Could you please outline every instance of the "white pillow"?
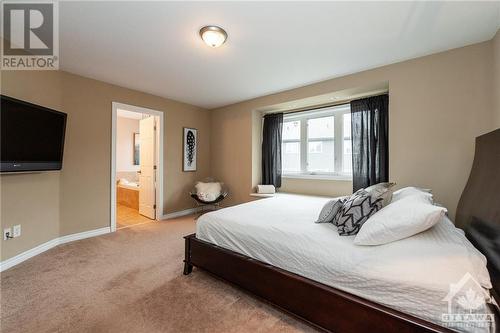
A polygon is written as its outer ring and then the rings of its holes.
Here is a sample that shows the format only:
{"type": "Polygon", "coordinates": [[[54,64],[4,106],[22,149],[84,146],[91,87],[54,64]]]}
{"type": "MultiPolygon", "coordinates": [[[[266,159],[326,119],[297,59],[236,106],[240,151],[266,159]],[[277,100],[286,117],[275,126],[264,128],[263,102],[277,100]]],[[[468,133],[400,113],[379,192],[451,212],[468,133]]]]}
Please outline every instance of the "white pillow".
{"type": "Polygon", "coordinates": [[[195,186],[197,193],[198,198],[203,201],[210,202],[215,200],[220,196],[222,188],[220,183],[218,182],[209,182],[211,183],[198,182],[195,186]]]}
{"type": "Polygon", "coordinates": [[[358,245],[379,245],[388,243],[409,237],[426,230],[438,223],[442,219],[446,212],[446,208],[436,206],[429,202],[427,197],[418,194],[413,195],[394,201],[370,217],[363,225],[353,242],[358,245]]]}
{"type": "Polygon", "coordinates": [[[432,204],[433,198],[432,200],[433,196],[430,189],[426,189],[415,187],[407,187],[403,188],[393,192],[391,203],[407,197],[417,195],[427,198],[432,204]]]}

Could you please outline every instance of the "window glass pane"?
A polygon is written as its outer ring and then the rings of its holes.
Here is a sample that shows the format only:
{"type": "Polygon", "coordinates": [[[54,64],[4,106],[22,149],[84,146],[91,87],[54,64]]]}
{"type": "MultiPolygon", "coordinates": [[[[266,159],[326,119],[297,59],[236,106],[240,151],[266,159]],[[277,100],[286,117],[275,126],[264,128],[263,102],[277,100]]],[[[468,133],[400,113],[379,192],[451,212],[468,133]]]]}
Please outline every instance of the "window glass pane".
{"type": "Polygon", "coordinates": [[[315,141],[308,142],[308,153],[307,160],[308,158],[307,168],[309,172],[326,173],[330,173],[334,172],[334,140],[320,141],[315,141]]]}
{"type": "Polygon", "coordinates": [[[343,144],[343,153],[342,168],[342,172],[350,174],[352,173],[352,153],[351,130],[351,115],[350,113],[344,114],[343,119],[343,131],[344,135],[343,144]]]}
{"type": "Polygon", "coordinates": [[[343,128],[344,138],[350,138],[351,136],[351,114],[349,113],[343,115],[343,128]]]}
{"type": "Polygon", "coordinates": [[[318,118],[308,119],[308,126],[307,130],[308,134],[308,145],[307,168],[307,172],[328,173],[334,172],[334,124],[334,116],[318,118]],[[330,139],[328,140],[317,140],[319,139],[330,139]]]}
{"type": "Polygon", "coordinates": [[[308,139],[329,138],[334,138],[334,116],[329,116],[325,117],[310,119],[308,119],[308,139]]]}
{"type": "Polygon", "coordinates": [[[346,173],[351,174],[352,172],[352,144],[350,139],[344,139],[343,144],[343,169],[343,173],[346,173]]]}
{"type": "Polygon", "coordinates": [[[288,154],[299,154],[300,152],[300,146],[299,142],[288,142],[284,144],[285,148],[285,153],[288,154]]]}
{"type": "Polygon", "coordinates": [[[300,140],[300,121],[290,121],[286,122],[286,120],[283,124],[282,136],[282,140],[300,140]]]}
{"type": "Polygon", "coordinates": [[[312,141],[314,142],[309,142],[309,153],[322,153],[323,149],[323,142],[321,141],[312,141]]]}
{"type": "Polygon", "coordinates": [[[300,142],[284,142],[282,146],[282,165],[283,173],[300,173],[300,142]]]}

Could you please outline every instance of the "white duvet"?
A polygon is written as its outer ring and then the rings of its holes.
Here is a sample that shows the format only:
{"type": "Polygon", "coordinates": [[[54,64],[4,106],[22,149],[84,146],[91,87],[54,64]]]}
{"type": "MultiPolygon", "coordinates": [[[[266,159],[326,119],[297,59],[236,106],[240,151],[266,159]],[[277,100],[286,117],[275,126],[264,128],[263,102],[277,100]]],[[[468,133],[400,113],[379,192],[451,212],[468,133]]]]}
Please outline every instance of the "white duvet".
{"type": "MultiPolygon", "coordinates": [[[[491,288],[485,257],[472,246],[460,230],[446,218],[429,230],[409,238],[380,246],[358,246],[353,243],[354,236],[339,236],[335,226],[330,223],[318,224],[314,223],[322,207],[329,198],[283,194],[260,200],[204,214],[197,222],[197,238],[325,284],[441,325],[442,314],[447,312],[447,303],[443,300],[449,291],[450,283],[456,283],[468,272],[486,289],[491,288]]],[[[463,328],[459,330],[470,332],[487,332],[492,329],[463,328]]]]}

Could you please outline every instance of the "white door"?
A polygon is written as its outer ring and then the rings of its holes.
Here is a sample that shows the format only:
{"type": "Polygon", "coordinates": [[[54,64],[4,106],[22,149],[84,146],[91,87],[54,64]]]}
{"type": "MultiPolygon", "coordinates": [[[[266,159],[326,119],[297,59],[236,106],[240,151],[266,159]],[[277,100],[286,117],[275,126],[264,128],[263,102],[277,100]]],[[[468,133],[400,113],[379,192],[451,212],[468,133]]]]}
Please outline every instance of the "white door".
{"type": "Polygon", "coordinates": [[[155,140],[155,116],[150,116],[150,117],[140,120],[140,173],[139,178],[140,182],[139,197],[139,213],[149,218],[154,219],[156,218],[155,209],[156,211],[155,180],[156,171],[155,168],[155,140]]]}

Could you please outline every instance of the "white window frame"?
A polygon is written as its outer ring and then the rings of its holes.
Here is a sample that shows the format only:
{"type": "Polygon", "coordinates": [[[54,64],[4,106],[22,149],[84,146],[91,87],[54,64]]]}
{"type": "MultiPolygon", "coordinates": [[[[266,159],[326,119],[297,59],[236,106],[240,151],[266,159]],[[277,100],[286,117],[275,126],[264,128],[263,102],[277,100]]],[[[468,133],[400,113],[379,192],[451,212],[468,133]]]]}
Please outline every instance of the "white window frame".
{"type": "MultiPolygon", "coordinates": [[[[282,139],[282,143],[300,142],[300,159],[301,171],[298,173],[292,173],[283,171],[283,178],[327,179],[352,180],[352,173],[346,173],[342,172],[343,168],[343,162],[344,152],[343,148],[344,140],[344,135],[343,126],[345,114],[350,114],[350,104],[343,104],[335,106],[312,110],[303,111],[286,114],[284,116],[284,122],[295,121],[300,121],[300,140],[295,139],[289,140],[282,139]],[[334,149],[335,153],[334,160],[334,170],[340,170],[333,172],[313,172],[307,170],[308,162],[308,142],[314,140],[308,140],[308,120],[318,118],[327,117],[334,116],[334,138],[330,140],[334,141],[334,149]]],[[[326,141],[329,139],[318,139],[318,141],[326,141]]]]}

